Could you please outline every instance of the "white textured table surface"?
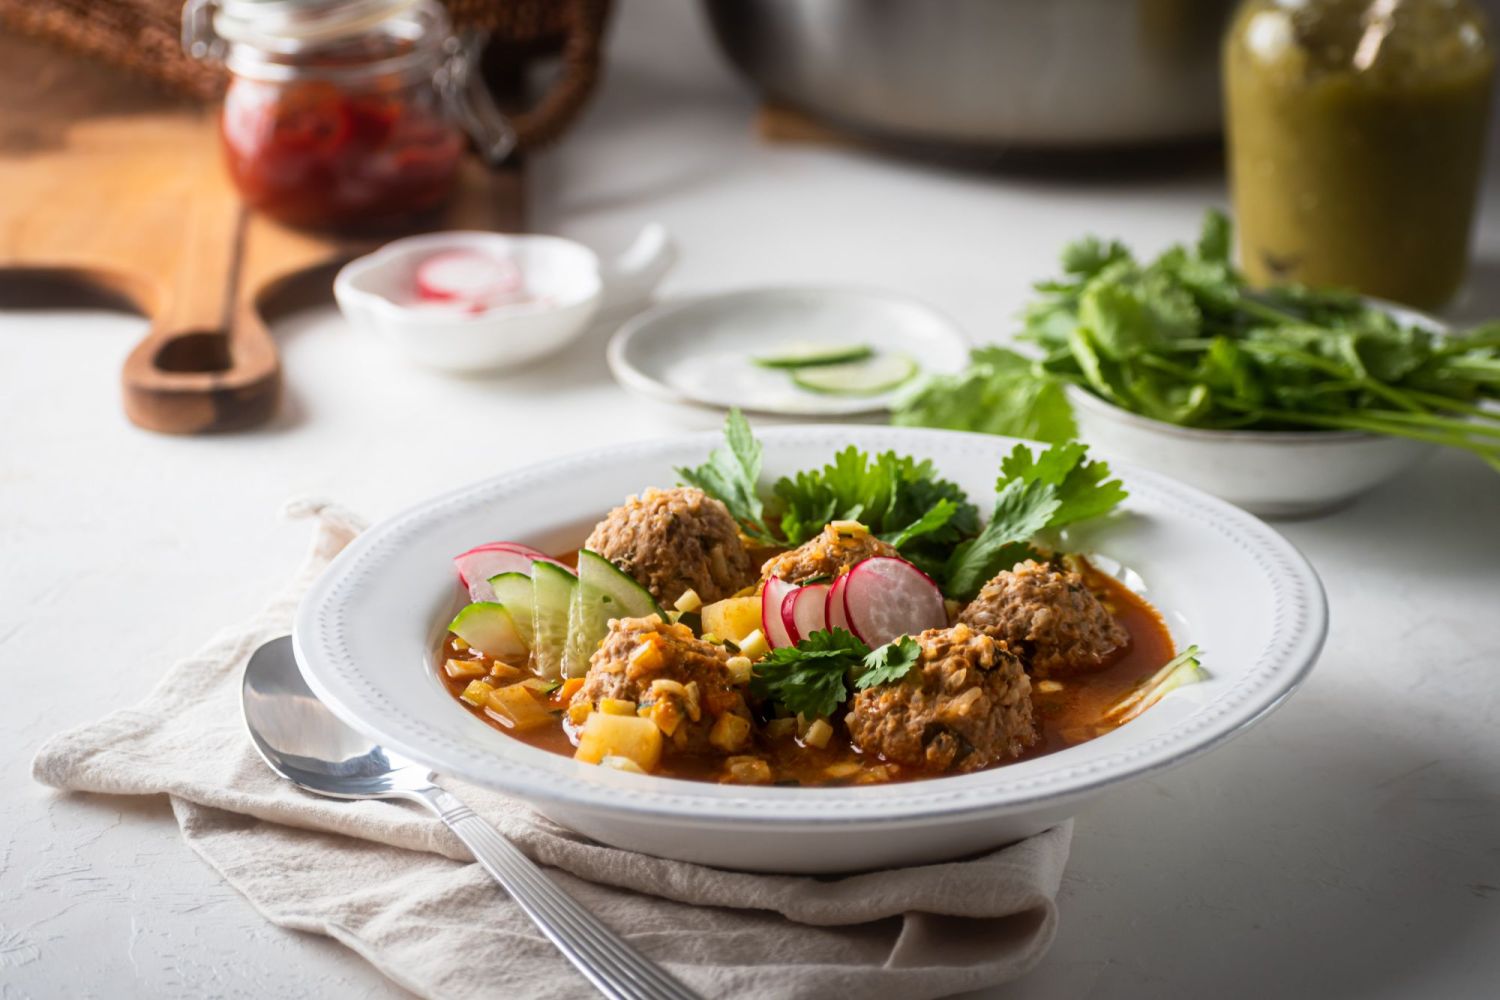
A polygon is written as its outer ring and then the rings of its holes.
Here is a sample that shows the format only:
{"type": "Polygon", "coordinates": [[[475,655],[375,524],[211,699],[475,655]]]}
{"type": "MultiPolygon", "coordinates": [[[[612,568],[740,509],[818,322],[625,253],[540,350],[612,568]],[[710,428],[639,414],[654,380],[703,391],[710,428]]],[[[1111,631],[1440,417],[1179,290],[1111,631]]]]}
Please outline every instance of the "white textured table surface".
{"type": "MultiPolygon", "coordinates": [[[[332,942],[271,928],[182,845],[164,802],[59,796],[29,781],[29,758],[45,735],[133,701],[172,660],[190,652],[216,628],[248,615],[296,564],[306,537],[273,515],[287,496],[322,493],[377,518],[448,485],[583,445],[713,426],[717,418],[634,402],[607,378],[598,338],[519,377],[453,381],[399,367],[322,309],[279,324],[290,397],[278,422],[257,433],[194,440],[151,436],[124,421],[115,392],[119,366],[144,322],[114,313],[42,308],[68,304],[26,291],[0,304],[0,986],[0,997],[396,996],[402,993],[332,942]]],[[[1206,759],[1112,797],[1080,818],[1056,947],[1036,973],[1000,996],[1484,996],[1500,981],[1500,523],[1500,476],[1447,455],[1334,517],[1284,526],[1324,575],[1334,616],[1327,652],[1306,688],[1263,726],[1206,759]]],[[[535,226],[617,249],[647,220],[665,221],[684,251],[666,295],[766,283],[839,282],[892,286],[945,308],[978,340],[1005,336],[1030,279],[1049,273],[1061,242],[1097,230],[1152,248],[1194,230],[1201,207],[1224,196],[1213,173],[1162,179],[1066,180],[978,174],[815,149],[763,149],[750,136],[751,99],[714,59],[693,7],[659,2],[627,4],[617,28],[607,89],[563,149],[535,162],[535,226]]],[[[1481,275],[1500,274],[1500,207],[1491,194],[1480,233],[1481,275]]]]}

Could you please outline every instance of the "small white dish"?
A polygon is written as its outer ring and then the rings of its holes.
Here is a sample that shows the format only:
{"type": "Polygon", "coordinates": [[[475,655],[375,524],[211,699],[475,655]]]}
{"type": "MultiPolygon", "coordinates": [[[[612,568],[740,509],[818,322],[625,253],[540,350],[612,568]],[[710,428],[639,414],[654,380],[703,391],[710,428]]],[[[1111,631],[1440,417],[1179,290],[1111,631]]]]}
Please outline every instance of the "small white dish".
{"type": "Polygon", "coordinates": [[[970,346],[952,321],[917,299],[881,291],[846,288],[789,287],[735,291],[660,305],[629,320],[613,337],[606,352],[610,369],[622,386],[651,398],[668,402],[783,416],[830,417],[877,413],[887,410],[900,390],[866,396],[820,394],[797,387],[787,370],[760,367],[752,359],[791,350],[867,345],[880,354],[906,355],[921,365],[918,374],[955,372],[965,365],[970,346]]]}
{"type": "MultiPolygon", "coordinates": [[[[1407,439],[1350,431],[1287,431],[1215,430],[1183,427],[1129,412],[1079,387],[1068,387],[1080,439],[1102,451],[1176,478],[1261,516],[1275,518],[1312,517],[1338,509],[1374,487],[1401,474],[1437,449],[1434,445],[1407,439]]],[[[1435,318],[1386,301],[1369,299],[1370,304],[1392,314],[1400,322],[1444,334],[1448,328],[1435,318]]]]}
{"type": "MultiPolygon", "coordinates": [[[[1208,679],[1173,692],[1135,720],[1099,738],[1052,754],[970,774],[888,785],[830,788],[747,787],[626,773],[588,765],[523,743],[491,728],[458,705],[439,678],[438,648],[448,618],[463,600],[450,557],[482,541],[508,537],[553,552],[575,548],[598,519],[627,494],[676,481],[675,467],[699,463],[722,439],[716,432],[618,446],[569,455],[454,490],[371,527],[340,554],[302,600],[293,629],[296,654],[309,685],[337,716],[392,749],[447,775],[516,795],[565,827],[621,848],[732,869],[836,873],[961,857],[1034,834],[1073,814],[1090,800],[1221,745],[1278,706],[1309,672],[1324,642],[1328,614],[1320,583],[1305,559],[1275,531],[1237,508],[1159,475],[1121,463],[1114,468],[1131,494],[1120,512],[1070,534],[1068,547],[1102,555],[1098,562],[1144,593],[1163,614],[1177,645],[1200,644],[1208,679]]],[[[766,481],[823,463],[849,444],[871,451],[890,449],[928,460],[977,499],[992,495],[996,469],[1015,441],[987,435],[856,425],[761,427],[766,481]]]]}
{"type": "Polygon", "coordinates": [[[1103,453],[1135,462],[1199,488],[1260,516],[1276,518],[1311,517],[1334,510],[1406,470],[1436,449],[1433,445],[1411,440],[1349,431],[1225,431],[1183,427],[1131,413],[1079,388],[1068,387],[1080,438],[1103,453]]]}
{"type": "Polygon", "coordinates": [[[455,372],[479,372],[520,366],[559,350],[576,339],[600,311],[624,311],[642,306],[676,260],[675,248],[663,227],[655,224],[645,227],[629,249],[614,261],[604,262],[584,245],[561,237],[460,231],[431,233],[396,240],[343,266],[334,282],[335,299],[344,315],[355,329],[381,338],[409,360],[428,367],[455,372]],[[418,264],[438,252],[469,249],[514,259],[525,279],[530,300],[471,313],[418,304],[414,281],[418,264]]]}

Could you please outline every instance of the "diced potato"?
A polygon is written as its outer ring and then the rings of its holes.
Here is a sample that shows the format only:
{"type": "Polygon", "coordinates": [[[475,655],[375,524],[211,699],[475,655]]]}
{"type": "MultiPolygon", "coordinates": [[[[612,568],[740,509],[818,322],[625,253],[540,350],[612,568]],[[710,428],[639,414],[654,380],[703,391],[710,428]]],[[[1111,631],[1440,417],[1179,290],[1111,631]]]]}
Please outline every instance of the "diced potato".
{"type": "Polygon", "coordinates": [[[608,767],[627,772],[641,774],[646,773],[635,761],[628,757],[616,755],[607,755],[600,762],[600,766],[608,767]]]}
{"type": "Polygon", "coordinates": [[[570,705],[567,711],[569,721],[575,725],[581,726],[593,711],[592,705],[586,702],[570,705]]]}
{"type": "Polygon", "coordinates": [[[824,769],[824,776],[834,779],[841,779],[854,776],[862,771],[862,765],[855,761],[845,761],[830,765],[824,769]]]}
{"type": "Polygon", "coordinates": [[[699,594],[693,589],[689,587],[674,603],[675,609],[681,613],[687,613],[699,610],[703,606],[703,602],[699,594]]]}
{"type": "Polygon", "coordinates": [[[761,601],[757,596],[730,598],[703,606],[701,610],[702,631],[727,639],[742,647],[746,638],[761,627],[761,601]]]}
{"type": "Polygon", "coordinates": [[[759,628],[752,632],[741,642],[737,643],[741,654],[753,661],[766,656],[770,651],[770,646],[759,628]]]}
{"type": "Polygon", "coordinates": [[[666,737],[673,737],[683,721],[684,715],[679,700],[671,698],[660,698],[647,706],[643,706],[638,713],[652,720],[666,737]]]}
{"type": "Polygon", "coordinates": [[[487,714],[508,726],[520,730],[531,729],[550,724],[554,719],[549,711],[531,692],[527,685],[523,682],[492,690],[486,699],[487,714]]]}
{"type": "Polygon", "coordinates": [[[626,700],[606,697],[601,699],[599,703],[599,711],[608,714],[626,716],[636,715],[637,707],[635,702],[626,700]]]}
{"type": "Polygon", "coordinates": [[[645,772],[653,771],[660,762],[663,744],[661,731],[653,721],[633,715],[627,716],[596,712],[589,715],[581,730],[575,759],[589,763],[599,764],[607,756],[627,757],[645,772]]]}
{"type": "Polygon", "coordinates": [[[828,526],[833,529],[839,535],[851,537],[869,534],[869,527],[856,520],[840,520],[830,522],[828,526]]]}
{"type": "Polygon", "coordinates": [[[525,672],[519,668],[497,660],[491,665],[490,676],[502,681],[515,681],[525,676],[525,672]]]}
{"type": "Polygon", "coordinates": [[[796,734],[797,724],[795,719],[789,717],[769,720],[764,727],[764,731],[768,738],[775,739],[783,739],[792,737],[796,734]]]}
{"type": "Polygon", "coordinates": [[[664,665],[664,660],[656,634],[648,634],[632,652],[629,658],[629,670],[631,674],[643,673],[660,669],[664,665]]]}
{"type": "Polygon", "coordinates": [[[464,677],[482,677],[487,673],[487,669],[482,661],[476,660],[470,660],[448,659],[444,665],[445,671],[449,677],[457,678],[464,677]]]}
{"type": "Polygon", "coordinates": [[[471,648],[467,642],[457,635],[453,635],[452,640],[453,648],[460,652],[467,652],[471,648]]]}
{"type": "Polygon", "coordinates": [[[709,735],[709,743],[719,749],[729,753],[743,749],[748,742],[751,728],[750,721],[739,715],[727,712],[720,716],[711,729],[709,735]]]}
{"type": "Polygon", "coordinates": [[[823,719],[816,719],[808,726],[802,740],[807,744],[820,749],[826,747],[833,733],[831,725],[823,719]]]}
{"type": "Polygon", "coordinates": [[[750,756],[734,756],[726,760],[723,781],[731,783],[748,784],[770,784],[773,776],[768,762],[760,757],[750,756]]]}
{"type": "Polygon", "coordinates": [[[470,682],[460,696],[462,700],[476,707],[483,707],[486,703],[489,695],[495,690],[493,686],[481,680],[475,680],[470,682]]]}
{"type": "Polygon", "coordinates": [[[727,666],[732,684],[741,686],[749,684],[753,671],[752,661],[745,655],[737,655],[729,658],[727,662],[727,666]]]}

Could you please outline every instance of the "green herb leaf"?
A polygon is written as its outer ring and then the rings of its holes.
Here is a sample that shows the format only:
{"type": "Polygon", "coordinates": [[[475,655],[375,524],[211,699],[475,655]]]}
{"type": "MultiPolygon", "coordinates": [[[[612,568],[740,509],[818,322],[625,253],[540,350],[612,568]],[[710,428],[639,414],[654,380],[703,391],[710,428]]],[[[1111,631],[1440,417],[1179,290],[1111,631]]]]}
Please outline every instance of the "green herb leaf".
{"type": "Polygon", "coordinates": [[[796,645],[773,650],[754,665],[750,686],[753,694],[808,718],[829,717],[849,698],[846,676],[859,666],[870,651],[862,641],[845,629],[814,632],[796,645]]]}
{"type": "Polygon", "coordinates": [[[992,347],[973,351],[968,369],[960,375],[932,375],[895,403],[892,423],[907,426],[924,426],[998,434],[1050,442],[1066,441],[1076,437],[1076,427],[1062,380],[1053,378],[1033,360],[1006,348],[992,347]]]}
{"type": "Polygon", "coordinates": [[[862,668],[855,681],[855,688],[862,691],[872,687],[900,681],[920,659],[920,646],[911,636],[903,636],[868,653],[862,660],[862,668]]]}
{"type": "Polygon", "coordinates": [[[726,448],[713,449],[706,463],[695,468],[680,468],[676,470],[682,481],[723,502],[747,538],[755,544],[769,545],[778,543],[765,525],[763,504],[758,491],[758,481],[762,465],[762,446],[755,438],[748,421],[737,408],[730,410],[725,423],[726,448]]]}

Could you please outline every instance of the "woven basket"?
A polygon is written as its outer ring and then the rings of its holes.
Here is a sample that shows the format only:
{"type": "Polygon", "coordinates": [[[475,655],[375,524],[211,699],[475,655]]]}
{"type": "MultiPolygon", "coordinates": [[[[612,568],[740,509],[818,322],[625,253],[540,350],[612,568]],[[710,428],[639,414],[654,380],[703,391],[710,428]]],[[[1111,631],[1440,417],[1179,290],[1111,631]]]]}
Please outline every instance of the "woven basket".
{"type": "MultiPolygon", "coordinates": [[[[601,75],[603,34],[611,0],[443,0],[457,29],[479,29],[491,35],[482,63],[493,88],[513,89],[524,77],[527,63],[541,57],[560,57],[564,66],[549,89],[532,108],[511,115],[522,148],[546,144],[559,136],[582,108],[601,75]]],[[[14,33],[39,38],[157,82],[175,92],[204,100],[216,99],[223,91],[227,80],[223,68],[189,58],[180,47],[182,0],[0,0],[0,26],[14,33]]]]}

